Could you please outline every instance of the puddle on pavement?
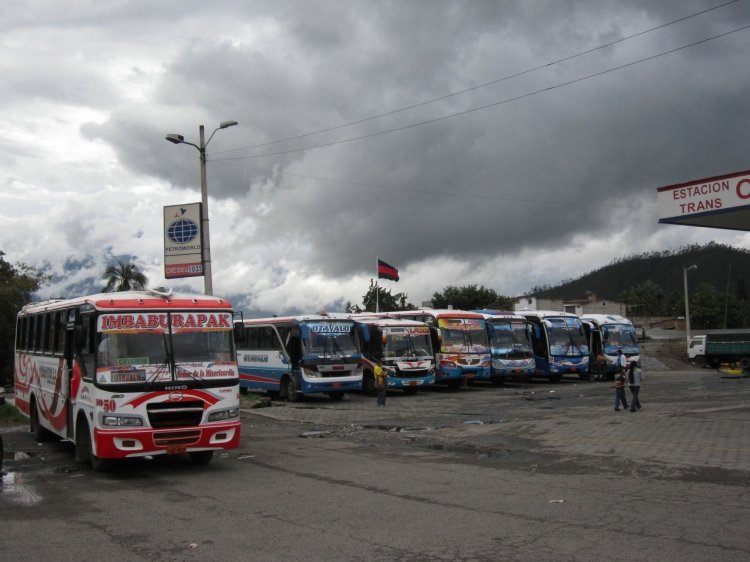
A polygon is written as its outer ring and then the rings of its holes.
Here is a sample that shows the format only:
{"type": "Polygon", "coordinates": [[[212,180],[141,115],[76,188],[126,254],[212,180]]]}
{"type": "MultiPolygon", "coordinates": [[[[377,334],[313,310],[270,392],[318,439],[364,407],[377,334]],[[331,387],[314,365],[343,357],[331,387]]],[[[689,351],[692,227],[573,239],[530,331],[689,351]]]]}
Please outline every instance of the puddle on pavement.
{"type": "Polygon", "coordinates": [[[32,506],[41,502],[42,498],[36,491],[34,487],[26,482],[23,475],[15,472],[2,473],[2,487],[0,490],[0,496],[17,505],[26,506],[32,506]]]}

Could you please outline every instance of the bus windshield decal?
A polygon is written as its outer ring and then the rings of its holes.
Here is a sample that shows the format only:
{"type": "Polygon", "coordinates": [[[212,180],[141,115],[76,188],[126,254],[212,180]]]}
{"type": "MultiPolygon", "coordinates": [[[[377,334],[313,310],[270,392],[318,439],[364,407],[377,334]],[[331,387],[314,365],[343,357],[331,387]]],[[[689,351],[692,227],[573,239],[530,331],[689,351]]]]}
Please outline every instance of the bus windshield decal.
{"type": "Polygon", "coordinates": [[[349,322],[334,322],[326,321],[322,322],[307,322],[311,332],[325,334],[332,334],[349,333],[352,329],[353,323],[349,322]]]}
{"type": "Polygon", "coordinates": [[[99,315],[98,322],[98,332],[135,331],[166,330],[169,326],[169,320],[171,316],[171,328],[176,329],[232,329],[231,314],[223,312],[219,313],[201,313],[182,312],[178,313],[140,313],[106,314],[99,315]]]}

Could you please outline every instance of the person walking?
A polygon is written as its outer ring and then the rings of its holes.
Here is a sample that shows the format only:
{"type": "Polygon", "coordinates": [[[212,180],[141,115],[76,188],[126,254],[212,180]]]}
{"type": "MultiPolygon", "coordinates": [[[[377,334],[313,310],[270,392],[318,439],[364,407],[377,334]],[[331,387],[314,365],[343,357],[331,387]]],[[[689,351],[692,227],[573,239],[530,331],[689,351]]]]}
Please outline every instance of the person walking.
{"type": "Polygon", "coordinates": [[[618,372],[615,374],[614,383],[615,392],[614,411],[620,411],[620,403],[622,403],[624,409],[627,410],[628,406],[625,393],[625,377],[622,372],[618,372]]]}
{"type": "Polygon", "coordinates": [[[600,350],[597,356],[597,373],[596,380],[601,381],[607,379],[607,372],[606,374],[607,366],[607,359],[606,355],[603,350],[600,350]]]}
{"type": "Polygon", "coordinates": [[[387,376],[382,366],[382,360],[378,359],[373,370],[373,374],[377,391],[377,407],[385,407],[387,386],[387,376]]]}
{"type": "Polygon", "coordinates": [[[641,409],[641,404],[639,398],[639,393],[643,378],[643,374],[642,370],[638,365],[637,361],[633,360],[630,364],[630,367],[628,371],[628,383],[631,394],[631,406],[630,411],[635,412],[641,409]]]}
{"type": "Polygon", "coordinates": [[[627,364],[627,360],[621,349],[618,349],[617,356],[615,362],[617,372],[624,375],[626,370],[627,364]]]}

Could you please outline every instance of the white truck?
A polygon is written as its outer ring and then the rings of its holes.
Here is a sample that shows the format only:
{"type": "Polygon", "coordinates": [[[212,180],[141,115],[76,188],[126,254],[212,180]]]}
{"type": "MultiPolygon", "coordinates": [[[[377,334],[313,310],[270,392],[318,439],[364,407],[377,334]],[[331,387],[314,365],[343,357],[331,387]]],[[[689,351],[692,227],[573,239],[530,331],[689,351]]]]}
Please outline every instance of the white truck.
{"type": "Polygon", "coordinates": [[[739,363],[740,367],[746,371],[750,370],[750,331],[737,331],[733,332],[720,332],[693,336],[690,341],[687,348],[688,358],[697,365],[717,368],[723,363],[739,363]]]}

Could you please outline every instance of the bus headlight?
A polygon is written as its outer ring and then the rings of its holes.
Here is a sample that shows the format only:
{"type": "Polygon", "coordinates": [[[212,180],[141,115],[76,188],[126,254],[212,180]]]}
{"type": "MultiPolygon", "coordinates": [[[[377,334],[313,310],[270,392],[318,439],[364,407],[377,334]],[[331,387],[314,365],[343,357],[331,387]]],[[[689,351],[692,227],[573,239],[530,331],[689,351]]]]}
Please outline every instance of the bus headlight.
{"type": "Polygon", "coordinates": [[[143,421],[140,417],[115,415],[111,414],[106,414],[102,416],[102,425],[106,426],[125,427],[139,427],[143,426],[143,421]]]}
{"type": "Polygon", "coordinates": [[[304,367],[303,372],[304,376],[308,378],[321,378],[321,374],[317,369],[305,368],[304,367]]]}
{"type": "Polygon", "coordinates": [[[239,408],[232,408],[210,413],[208,416],[208,421],[211,422],[219,421],[223,421],[236,418],[239,416],[239,408]]]}

